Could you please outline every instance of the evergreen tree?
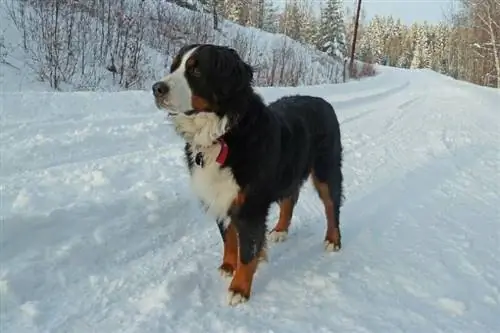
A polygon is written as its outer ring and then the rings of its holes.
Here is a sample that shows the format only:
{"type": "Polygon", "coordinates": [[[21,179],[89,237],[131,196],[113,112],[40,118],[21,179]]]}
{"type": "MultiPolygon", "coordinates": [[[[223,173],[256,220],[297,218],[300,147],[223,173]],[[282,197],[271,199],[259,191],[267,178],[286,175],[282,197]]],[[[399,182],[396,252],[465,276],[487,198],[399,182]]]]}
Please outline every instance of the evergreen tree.
{"type": "Polygon", "coordinates": [[[247,25],[249,16],[248,7],[248,2],[244,0],[226,0],[226,11],[227,19],[241,25],[247,25]]]}
{"type": "Polygon", "coordinates": [[[299,5],[298,0],[288,0],[285,6],[284,19],[282,28],[281,32],[293,39],[300,41],[303,41],[302,35],[302,31],[304,24],[305,19],[304,14],[299,5]]]}
{"type": "Polygon", "coordinates": [[[263,30],[273,33],[277,33],[279,28],[279,15],[278,10],[272,0],[264,0],[264,9],[263,26],[263,30]]]}
{"type": "Polygon", "coordinates": [[[308,13],[305,20],[303,31],[303,38],[306,43],[313,45],[317,45],[318,40],[319,24],[318,20],[311,14],[313,13],[308,13]]]}
{"type": "Polygon", "coordinates": [[[343,2],[340,0],[327,0],[326,7],[321,9],[321,21],[319,29],[319,35],[317,47],[322,51],[332,56],[343,58],[346,56],[347,52],[346,37],[346,33],[343,15],[343,2]]]}
{"type": "Polygon", "coordinates": [[[419,25],[416,29],[413,58],[411,63],[410,68],[430,68],[431,66],[429,45],[430,45],[428,37],[425,26],[419,25]]]}

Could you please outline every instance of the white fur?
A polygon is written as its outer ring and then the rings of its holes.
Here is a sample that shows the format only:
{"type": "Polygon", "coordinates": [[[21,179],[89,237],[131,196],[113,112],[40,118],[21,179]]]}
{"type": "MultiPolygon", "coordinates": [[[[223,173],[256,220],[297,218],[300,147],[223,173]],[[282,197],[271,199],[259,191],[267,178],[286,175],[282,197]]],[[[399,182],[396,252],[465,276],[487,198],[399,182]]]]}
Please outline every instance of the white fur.
{"type": "Polygon", "coordinates": [[[234,199],[240,190],[229,168],[221,169],[216,160],[221,148],[220,144],[216,140],[226,132],[228,121],[227,117],[220,117],[210,112],[200,112],[188,115],[184,113],[192,110],[192,92],[185,75],[187,61],[198,48],[195,47],[184,54],[177,69],[162,79],[169,87],[169,91],[164,101],[158,103],[171,111],[171,113],[176,132],[192,145],[193,159],[199,151],[204,155],[204,163],[203,167],[194,164],[191,179],[191,184],[194,192],[207,207],[210,214],[217,218],[225,218],[234,199]]]}
{"type": "Polygon", "coordinates": [[[288,231],[279,231],[273,230],[269,233],[268,238],[271,242],[275,242],[275,243],[279,242],[283,242],[287,239],[288,233],[288,231]]]}
{"type": "Polygon", "coordinates": [[[173,111],[172,113],[182,113],[192,109],[192,93],[188,82],[185,75],[187,61],[190,57],[197,49],[197,46],[184,54],[177,69],[162,79],[162,81],[166,83],[169,88],[169,92],[166,97],[165,104],[169,109],[173,111]]]}
{"type": "Polygon", "coordinates": [[[325,241],[324,244],[326,253],[327,252],[336,252],[340,251],[340,247],[339,245],[335,245],[333,242],[325,241]]]}
{"type": "Polygon", "coordinates": [[[182,136],[185,140],[198,146],[211,147],[218,138],[225,134],[227,128],[228,120],[226,116],[221,118],[215,114],[210,112],[201,112],[191,115],[180,114],[173,116],[172,120],[175,126],[177,133],[182,136]]]}
{"type": "Polygon", "coordinates": [[[220,143],[216,143],[209,146],[192,146],[192,156],[194,159],[198,152],[202,152],[204,160],[204,167],[194,164],[191,177],[191,185],[194,192],[206,206],[209,214],[217,218],[225,219],[230,208],[240,189],[234,178],[232,173],[229,168],[221,168],[216,159],[221,149],[220,143]]]}
{"type": "Polygon", "coordinates": [[[226,279],[227,277],[227,279],[232,278],[234,274],[232,273],[234,272],[228,272],[224,270],[219,268],[219,272],[222,278],[226,279]]]}
{"type": "Polygon", "coordinates": [[[239,304],[245,303],[249,300],[241,295],[241,294],[230,291],[228,293],[228,298],[227,300],[229,305],[234,306],[238,305],[239,304]]]}

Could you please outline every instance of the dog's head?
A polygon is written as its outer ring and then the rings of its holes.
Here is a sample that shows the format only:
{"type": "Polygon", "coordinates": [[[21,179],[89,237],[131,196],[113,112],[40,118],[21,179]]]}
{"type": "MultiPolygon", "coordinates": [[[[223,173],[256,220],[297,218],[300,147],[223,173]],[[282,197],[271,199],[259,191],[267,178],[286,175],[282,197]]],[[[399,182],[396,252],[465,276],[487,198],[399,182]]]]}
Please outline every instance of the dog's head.
{"type": "Polygon", "coordinates": [[[221,114],[230,110],[224,110],[225,104],[233,100],[240,100],[241,95],[247,93],[251,86],[253,79],[253,68],[243,61],[235,50],[228,47],[209,44],[192,44],[183,47],[174,58],[168,75],[156,83],[152,87],[156,105],[169,111],[171,115],[184,114],[190,115],[199,112],[212,112],[221,114]]]}
{"type": "Polygon", "coordinates": [[[186,140],[205,145],[223,135],[239,117],[244,110],[243,105],[252,92],[253,74],[253,68],[242,60],[235,50],[228,47],[209,44],[192,44],[182,47],[174,59],[170,68],[170,73],[152,86],[155,102],[158,108],[164,109],[171,115],[177,130],[186,140]]]}

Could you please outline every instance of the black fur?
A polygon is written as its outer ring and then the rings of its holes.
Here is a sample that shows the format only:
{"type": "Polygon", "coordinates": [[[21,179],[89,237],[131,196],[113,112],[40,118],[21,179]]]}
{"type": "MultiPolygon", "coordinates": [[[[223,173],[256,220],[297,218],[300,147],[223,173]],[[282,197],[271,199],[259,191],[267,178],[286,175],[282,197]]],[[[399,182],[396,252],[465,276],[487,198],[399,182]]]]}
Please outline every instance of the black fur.
{"type": "Polygon", "coordinates": [[[189,83],[193,94],[203,98],[209,102],[215,108],[205,111],[210,111],[222,116],[227,116],[232,124],[236,122],[240,116],[242,111],[251,109],[248,105],[252,96],[252,87],[254,70],[249,64],[245,63],[233,49],[227,47],[208,44],[190,44],[181,48],[171,66],[170,73],[176,70],[183,55],[193,48],[198,47],[195,54],[190,58],[194,61],[194,65],[186,73],[186,78],[189,83]],[[201,75],[195,75],[194,70],[201,75]]]}
{"type": "MultiPolygon", "coordinates": [[[[298,95],[283,97],[266,106],[262,98],[252,90],[253,68],[244,62],[235,51],[227,47],[211,45],[188,45],[179,52],[179,58],[186,52],[196,46],[200,46],[193,56],[196,73],[187,72],[186,77],[194,94],[207,100],[212,107],[208,111],[230,118],[228,131],[222,137],[229,147],[229,155],[223,167],[230,168],[238,184],[244,192],[245,202],[236,210],[228,212],[238,231],[241,255],[241,260],[245,264],[253,260],[262,248],[266,235],[266,221],[270,205],[284,198],[291,197],[296,201],[301,187],[312,171],[322,183],[328,184],[331,198],[335,204],[335,214],[338,222],[343,195],[342,156],[341,135],[337,118],[333,107],[322,98],[298,95]]],[[[185,151],[189,169],[193,167],[188,142],[185,151]]],[[[176,66],[175,60],[171,70],[175,70],[176,66]]],[[[219,229],[223,224],[218,220],[219,229]]]]}

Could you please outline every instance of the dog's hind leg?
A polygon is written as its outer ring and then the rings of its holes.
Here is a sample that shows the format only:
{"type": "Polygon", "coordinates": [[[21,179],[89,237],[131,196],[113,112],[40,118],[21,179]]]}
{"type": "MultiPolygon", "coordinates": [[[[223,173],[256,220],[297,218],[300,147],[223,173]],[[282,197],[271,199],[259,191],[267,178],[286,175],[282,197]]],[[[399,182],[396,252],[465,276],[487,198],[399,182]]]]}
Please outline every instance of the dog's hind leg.
{"type": "Polygon", "coordinates": [[[337,158],[338,162],[336,164],[330,163],[317,163],[312,173],[312,180],[318,194],[324,205],[325,213],[327,221],[327,225],[325,237],[325,250],[330,252],[335,251],[339,251],[341,248],[341,237],[339,216],[342,203],[342,188],[343,176],[341,170],[341,161],[337,158]]]}
{"type": "Polygon", "coordinates": [[[280,211],[279,218],[275,226],[270,232],[268,236],[269,240],[273,242],[281,242],[286,240],[288,234],[288,230],[290,226],[294,207],[298,200],[299,194],[300,189],[298,189],[292,193],[292,195],[283,199],[279,203],[280,211]]]}

